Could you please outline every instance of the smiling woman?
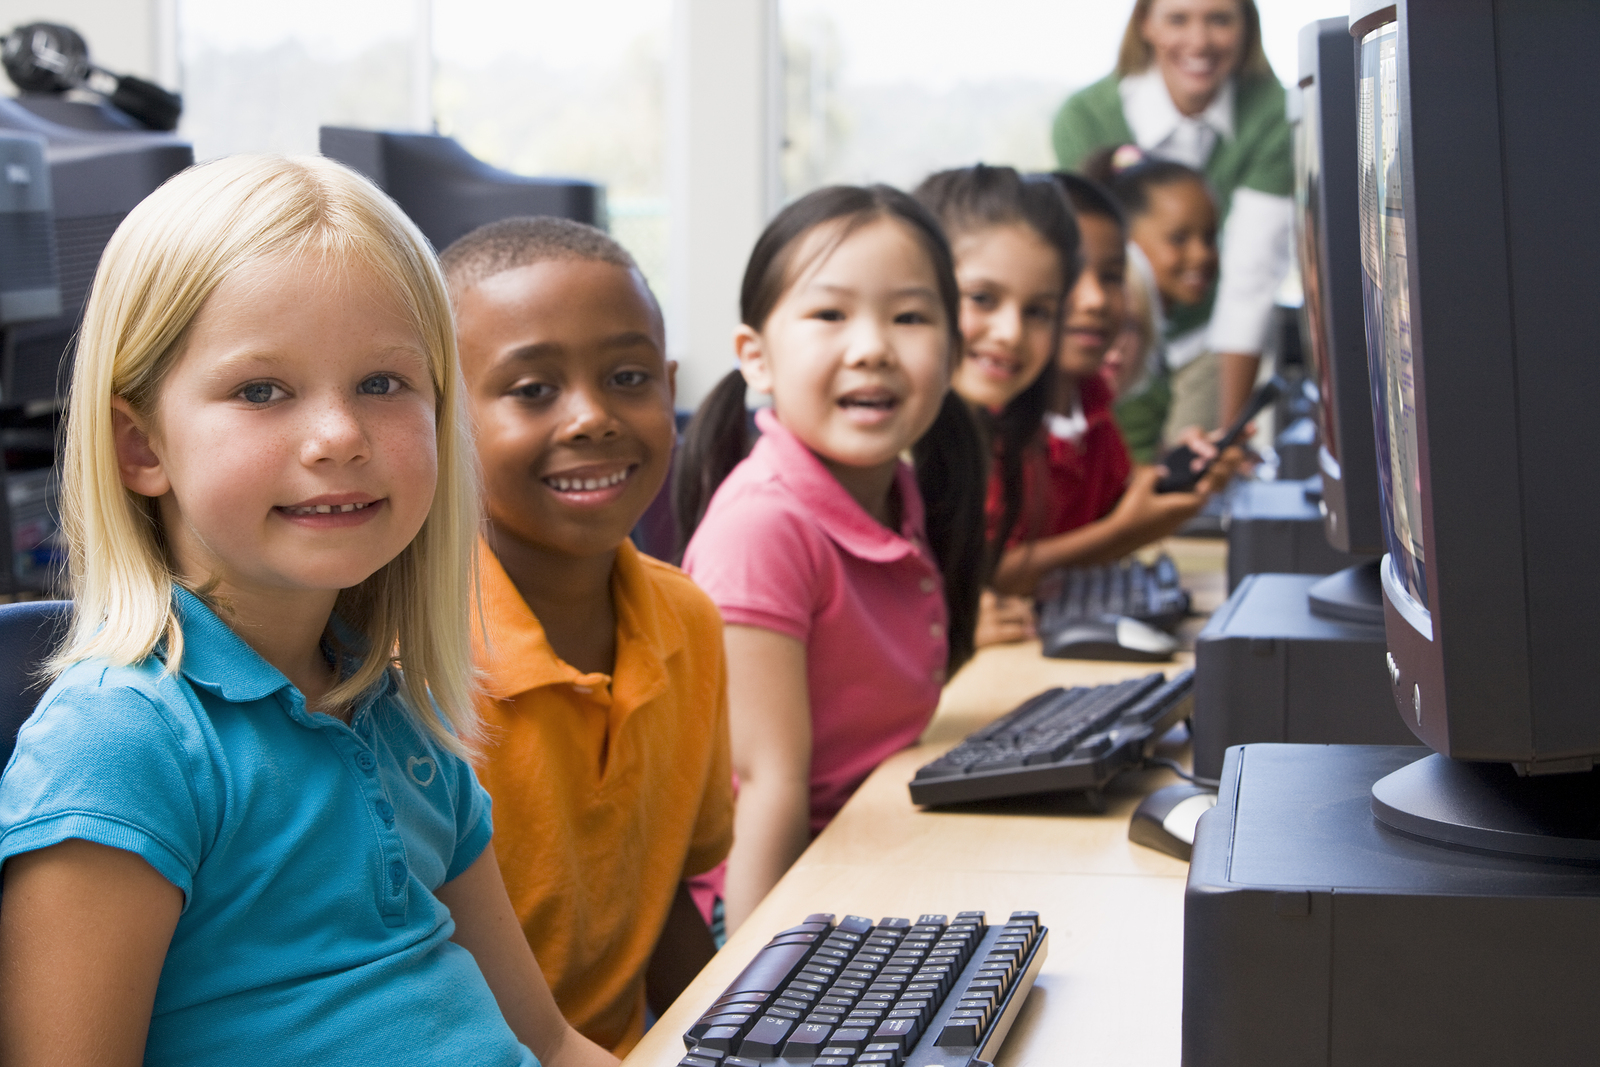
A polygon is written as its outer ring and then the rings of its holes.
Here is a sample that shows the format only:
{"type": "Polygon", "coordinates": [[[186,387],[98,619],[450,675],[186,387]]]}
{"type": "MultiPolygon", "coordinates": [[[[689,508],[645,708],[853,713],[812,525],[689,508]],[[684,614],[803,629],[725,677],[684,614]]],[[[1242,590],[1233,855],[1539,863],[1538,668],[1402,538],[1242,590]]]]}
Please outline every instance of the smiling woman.
{"type": "Polygon", "coordinates": [[[1262,49],[1259,13],[1253,0],[1138,0],[1130,16],[1114,72],[1069,98],[1057,114],[1052,137],[1060,167],[1080,171],[1097,150],[1134,143],[1150,154],[1202,170],[1213,190],[1223,231],[1221,273],[1214,288],[1170,315],[1166,361],[1174,376],[1175,405],[1183,406],[1185,396],[1208,396],[1220,376],[1220,406],[1195,405],[1193,420],[1208,428],[1230,421],[1253,384],[1277,286],[1287,270],[1292,184],[1291,155],[1283,92],[1262,49]]]}

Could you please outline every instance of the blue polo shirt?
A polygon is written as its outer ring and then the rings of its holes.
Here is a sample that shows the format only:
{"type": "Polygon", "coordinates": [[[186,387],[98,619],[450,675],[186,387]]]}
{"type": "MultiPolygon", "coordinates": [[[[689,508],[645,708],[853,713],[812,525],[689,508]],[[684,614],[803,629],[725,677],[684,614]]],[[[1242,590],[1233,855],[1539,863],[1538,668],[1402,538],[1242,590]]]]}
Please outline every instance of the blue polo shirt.
{"type": "Polygon", "coordinates": [[[171,675],[157,656],[129,668],[93,661],[78,663],[57,678],[24,728],[0,784],[0,859],[77,837],[137,853],[184,893],[185,902],[159,979],[145,1061],[160,1064],[314,1063],[511,1065],[537,1063],[510,1031],[470,953],[449,941],[455,924],[433,891],[471,866],[491,839],[489,800],[468,765],[409,722],[394,673],[363,695],[348,723],[306,709],[301,693],[190,593],[175,594],[186,644],[179,674],[171,675]]]}

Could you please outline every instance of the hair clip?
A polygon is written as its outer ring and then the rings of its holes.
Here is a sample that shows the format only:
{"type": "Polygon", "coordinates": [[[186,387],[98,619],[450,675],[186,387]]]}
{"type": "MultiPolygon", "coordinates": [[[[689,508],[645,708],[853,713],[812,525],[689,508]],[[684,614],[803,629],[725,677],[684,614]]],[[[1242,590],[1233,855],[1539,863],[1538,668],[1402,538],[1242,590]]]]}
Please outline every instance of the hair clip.
{"type": "Polygon", "coordinates": [[[1146,161],[1147,157],[1144,151],[1136,144],[1123,144],[1115,149],[1110,158],[1110,167],[1113,174],[1119,174],[1146,161]]]}

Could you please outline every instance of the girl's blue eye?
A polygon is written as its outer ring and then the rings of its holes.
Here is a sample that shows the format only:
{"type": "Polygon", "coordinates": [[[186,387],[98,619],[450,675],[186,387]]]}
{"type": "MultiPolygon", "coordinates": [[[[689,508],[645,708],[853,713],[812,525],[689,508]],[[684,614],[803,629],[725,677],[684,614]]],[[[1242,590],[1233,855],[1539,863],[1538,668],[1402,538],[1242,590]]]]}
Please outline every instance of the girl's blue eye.
{"type": "Polygon", "coordinates": [[[255,382],[244,386],[237,395],[251,404],[264,404],[273,400],[277,387],[270,383],[264,382],[255,382]]]}
{"type": "Polygon", "coordinates": [[[374,375],[361,382],[359,389],[361,393],[369,395],[388,395],[398,391],[400,387],[399,382],[390,375],[374,375]]]}

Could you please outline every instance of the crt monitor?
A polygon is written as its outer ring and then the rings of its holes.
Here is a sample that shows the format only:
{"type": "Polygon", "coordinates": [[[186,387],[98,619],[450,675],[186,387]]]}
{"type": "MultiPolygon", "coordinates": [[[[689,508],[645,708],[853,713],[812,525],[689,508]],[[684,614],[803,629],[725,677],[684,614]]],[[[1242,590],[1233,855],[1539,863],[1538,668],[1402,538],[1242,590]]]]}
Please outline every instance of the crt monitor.
{"type": "Polygon", "coordinates": [[[51,193],[59,301],[57,313],[42,318],[0,324],[0,408],[43,408],[58,404],[69,376],[70,349],[100,256],[113,231],[136,204],[168,178],[193,163],[193,147],[173,134],[128,130],[125,117],[108,106],[66,101],[56,97],[0,98],[0,132],[20,133],[42,140],[51,193]],[[59,121],[71,117],[73,125],[59,121]]]}
{"type": "Polygon", "coordinates": [[[1355,0],[1349,26],[1359,49],[1358,123],[1362,275],[1386,553],[1381,568],[1390,674],[1398,712],[1411,730],[1437,754],[1376,783],[1373,812],[1395,829],[1468,847],[1570,856],[1572,833],[1600,838],[1593,825],[1600,737],[1595,649],[1600,647],[1600,551],[1600,467],[1586,461],[1600,452],[1599,303],[1591,293],[1600,238],[1600,201],[1592,192],[1600,164],[1600,122],[1569,105],[1592,96],[1592,58],[1600,52],[1600,5],[1549,0],[1355,0]],[[1573,830],[1574,803],[1591,813],[1573,830]]]}
{"type": "Polygon", "coordinates": [[[554,215],[605,228],[606,222],[604,188],[596,183],[574,179],[523,176],[497,169],[473,157],[458,142],[446,136],[325,126],[320,129],[321,153],[348,165],[369,178],[397,202],[438,251],[480,225],[519,215],[554,215]]]}
{"type": "Polygon", "coordinates": [[[1326,508],[1325,529],[1331,545],[1348,554],[1377,556],[1382,552],[1383,536],[1380,520],[1361,287],[1356,108],[1355,48],[1344,17],[1311,22],[1299,32],[1299,82],[1291,92],[1299,119],[1292,124],[1295,173],[1295,238],[1304,292],[1301,333],[1319,395],[1320,464],[1326,508]]]}

